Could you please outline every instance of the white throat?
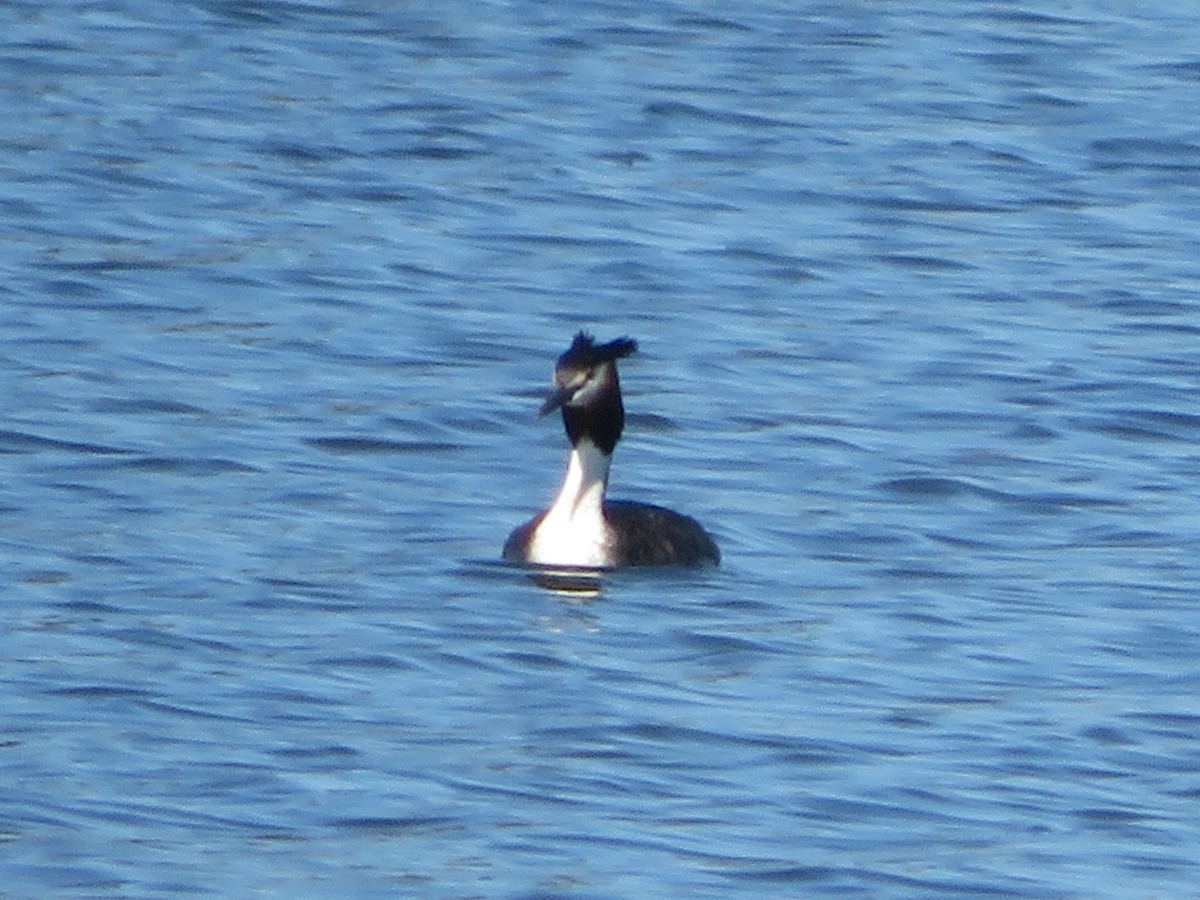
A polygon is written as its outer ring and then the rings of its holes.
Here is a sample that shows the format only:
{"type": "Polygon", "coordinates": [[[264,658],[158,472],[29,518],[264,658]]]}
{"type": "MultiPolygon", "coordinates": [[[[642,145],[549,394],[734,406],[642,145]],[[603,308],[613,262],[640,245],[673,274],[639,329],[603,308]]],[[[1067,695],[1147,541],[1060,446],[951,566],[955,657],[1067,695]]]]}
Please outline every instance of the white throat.
{"type": "Polygon", "coordinates": [[[596,567],[607,566],[610,560],[609,541],[602,510],[611,458],[585,437],[572,449],[563,481],[556,497],[533,534],[528,559],[535,564],[596,567]]]}

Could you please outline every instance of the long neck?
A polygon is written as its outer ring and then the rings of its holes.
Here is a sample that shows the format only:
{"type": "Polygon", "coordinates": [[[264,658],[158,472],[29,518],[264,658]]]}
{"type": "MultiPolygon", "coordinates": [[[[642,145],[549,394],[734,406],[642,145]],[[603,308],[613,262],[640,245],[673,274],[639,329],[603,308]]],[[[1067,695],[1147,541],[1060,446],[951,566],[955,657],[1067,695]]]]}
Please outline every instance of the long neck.
{"type": "Polygon", "coordinates": [[[610,564],[610,540],[604,512],[604,497],[610,461],[610,457],[589,440],[583,439],[572,449],[565,475],[557,496],[551,505],[536,522],[527,555],[528,561],[544,565],[605,566],[610,564]]]}
{"type": "Polygon", "coordinates": [[[583,438],[572,448],[564,478],[552,507],[560,513],[572,518],[583,511],[591,509],[597,512],[602,508],[612,457],[587,438],[583,438]]]}

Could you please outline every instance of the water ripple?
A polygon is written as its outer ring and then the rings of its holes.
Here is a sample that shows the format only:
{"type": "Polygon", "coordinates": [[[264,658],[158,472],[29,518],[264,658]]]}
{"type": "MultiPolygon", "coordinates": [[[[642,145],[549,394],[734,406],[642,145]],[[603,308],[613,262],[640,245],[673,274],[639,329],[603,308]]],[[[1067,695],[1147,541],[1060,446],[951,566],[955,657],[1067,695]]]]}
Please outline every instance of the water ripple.
{"type": "Polygon", "coordinates": [[[812,892],[895,897],[1187,895],[1197,882],[1196,482],[1199,141],[1180,113],[1195,106],[1197,16],[1190,9],[1047,12],[1005,5],[745,5],[700,13],[662,4],[436,6],[210,1],[172,6],[117,2],[10,8],[0,40],[0,89],[5,105],[0,386],[8,405],[0,442],[0,559],[8,576],[1,636],[0,873],[13,896],[311,895],[322,884],[354,896],[717,896],[812,892]],[[612,489],[694,513],[721,539],[723,567],[701,573],[607,573],[582,592],[558,592],[497,560],[504,533],[552,495],[567,447],[558,423],[533,417],[563,343],[579,328],[640,339],[621,372],[628,415],[612,489]]]}

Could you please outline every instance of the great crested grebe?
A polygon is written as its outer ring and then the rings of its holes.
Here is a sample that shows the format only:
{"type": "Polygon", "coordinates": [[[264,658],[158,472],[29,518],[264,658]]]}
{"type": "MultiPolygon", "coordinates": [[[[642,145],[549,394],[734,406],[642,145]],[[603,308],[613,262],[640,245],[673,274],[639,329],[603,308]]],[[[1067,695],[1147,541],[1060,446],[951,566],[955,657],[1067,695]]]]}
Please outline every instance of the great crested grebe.
{"type": "Polygon", "coordinates": [[[551,506],[511,533],[502,549],[505,560],[552,566],[611,568],[635,566],[698,566],[719,564],[721,554],[713,540],[696,520],[660,506],[625,500],[608,500],[605,496],[612,455],[623,429],[625,415],[615,361],[636,351],[636,341],[625,337],[600,345],[582,330],[556,364],[555,389],[540,409],[539,416],[561,408],[564,426],[572,447],[564,479],[551,506]]]}

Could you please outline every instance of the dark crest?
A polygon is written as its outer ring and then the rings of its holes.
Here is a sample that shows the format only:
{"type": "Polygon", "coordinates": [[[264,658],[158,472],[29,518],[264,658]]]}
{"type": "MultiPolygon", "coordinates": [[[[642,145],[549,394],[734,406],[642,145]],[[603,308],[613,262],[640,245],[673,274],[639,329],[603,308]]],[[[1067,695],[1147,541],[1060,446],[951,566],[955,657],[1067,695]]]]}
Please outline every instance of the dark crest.
{"type": "Polygon", "coordinates": [[[607,343],[597,345],[592,336],[581,330],[575,337],[569,349],[559,357],[557,365],[558,369],[588,369],[605,362],[610,362],[630,355],[637,350],[636,341],[626,337],[617,339],[607,343]]]}

